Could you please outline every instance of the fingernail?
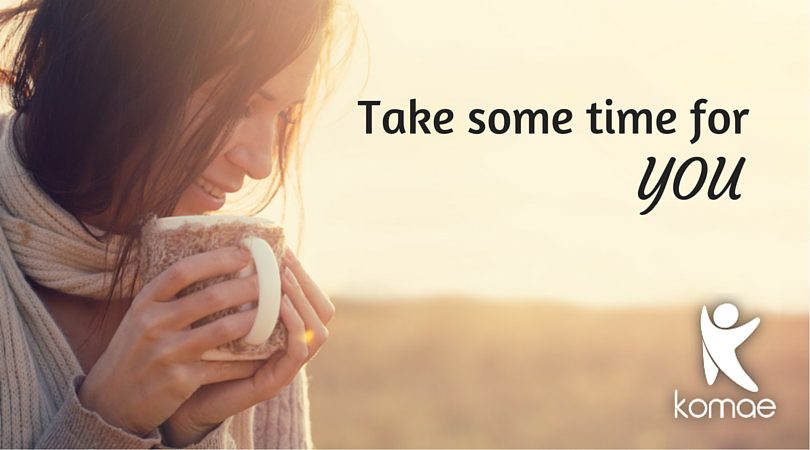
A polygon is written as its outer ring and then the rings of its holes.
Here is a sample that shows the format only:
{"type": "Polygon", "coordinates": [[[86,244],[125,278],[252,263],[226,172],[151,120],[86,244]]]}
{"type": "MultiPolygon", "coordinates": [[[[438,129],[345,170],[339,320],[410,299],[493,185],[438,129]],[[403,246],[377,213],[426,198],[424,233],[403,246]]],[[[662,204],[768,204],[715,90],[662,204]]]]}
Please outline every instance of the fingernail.
{"type": "Polygon", "coordinates": [[[289,268],[290,267],[285,267],[285,276],[291,281],[295,281],[294,276],[292,272],[289,268]]]}

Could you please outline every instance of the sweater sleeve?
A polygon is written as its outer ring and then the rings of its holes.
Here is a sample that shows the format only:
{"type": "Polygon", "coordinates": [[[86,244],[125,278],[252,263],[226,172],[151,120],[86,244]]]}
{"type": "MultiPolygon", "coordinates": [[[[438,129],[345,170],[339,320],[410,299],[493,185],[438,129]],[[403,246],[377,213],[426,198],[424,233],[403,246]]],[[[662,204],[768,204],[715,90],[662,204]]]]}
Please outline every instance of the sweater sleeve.
{"type": "MultiPolygon", "coordinates": [[[[237,448],[236,444],[228,428],[228,420],[222,422],[208,433],[198,442],[182,447],[185,449],[222,449],[237,448]]],[[[163,449],[174,449],[179,447],[168,446],[165,442],[162,442],[154,448],[163,449]]]]}
{"type": "Polygon", "coordinates": [[[35,444],[35,448],[153,448],[160,444],[161,438],[159,431],[155,429],[145,436],[139,436],[107,423],[97,412],[86,409],[80,402],[78,398],[78,391],[86,375],[76,375],[72,380],[73,389],[35,444]]]}
{"type": "MultiPolygon", "coordinates": [[[[254,408],[253,419],[253,436],[254,448],[259,449],[269,448],[276,449],[314,449],[311,434],[308,394],[308,377],[305,364],[291,383],[283,388],[277,396],[258,404],[254,408]]],[[[213,429],[199,441],[193,444],[183,447],[189,449],[235,448],[235,441],[229,429],[229,420],[226,420],[213,429]]],[[[156,448],[174,448],[162,443],[156,448]]]]}
{"type": "Polygon", "coordinates": [[[305,364],[290,384],[284,387],[277,396],[256,405],[254,412],[254,448],[293,448],[310,449],[314,448],[311,435],[310,412],[308,393],[309,382],[305,364]]]}

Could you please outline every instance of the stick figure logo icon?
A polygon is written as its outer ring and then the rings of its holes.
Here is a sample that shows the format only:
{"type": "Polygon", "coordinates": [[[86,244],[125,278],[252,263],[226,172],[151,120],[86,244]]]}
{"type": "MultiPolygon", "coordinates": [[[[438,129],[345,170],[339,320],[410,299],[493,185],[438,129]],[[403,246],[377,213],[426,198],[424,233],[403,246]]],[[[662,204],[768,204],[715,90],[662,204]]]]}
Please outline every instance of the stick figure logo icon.
{"type": "Polygon", "coordinates": [[[702,308],[700,319],[704,372],[708,384],[712,385],[716,380],[718,373],[722,370],[730,379],[743,388],[751,392],[758,392],[758,386],[745,371],[740,364],[735,351],[753,332],[758,326],[761,320],[757,317],[742,325],[733,328],[739,317],[739,312],[736,306],[730,303],[723,303],[715,308],[712,321],[709,316],[706,306],[702,308]]]}

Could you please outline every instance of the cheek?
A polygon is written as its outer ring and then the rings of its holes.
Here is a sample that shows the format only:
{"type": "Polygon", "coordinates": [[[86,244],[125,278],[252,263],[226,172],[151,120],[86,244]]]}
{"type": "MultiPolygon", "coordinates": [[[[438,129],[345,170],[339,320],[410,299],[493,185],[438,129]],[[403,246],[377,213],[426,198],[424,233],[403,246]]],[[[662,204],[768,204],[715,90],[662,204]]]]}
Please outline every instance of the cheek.
{"type": "Polygon", "coordinates": [[[192,214],[191,209],[193,194],[192,190],[194,186],[190,186],[183,191],[179,199],[174,211],[172,215],[176,216],[181,215],[188,215],[192,214]]]}
{"type": "Polygon", "coordinates": [[[219,167],[226,167],[230,165],[228,156],[244,139],[243,134],[238,127],[237,127],[220,149],[217,155],[211,163],[205,168],[204,173],[214,171],[219,167]]]}
{"type": "Polygon", "coordinates": [[[228,152],[234,148],[235,144],[233,139],[229,139],[222,147],[216,157],[204,168],[202,172],[202,176],[204,176],[216,173],[221,169],[225,168],[229,165],[227,156],[228,152]]]}

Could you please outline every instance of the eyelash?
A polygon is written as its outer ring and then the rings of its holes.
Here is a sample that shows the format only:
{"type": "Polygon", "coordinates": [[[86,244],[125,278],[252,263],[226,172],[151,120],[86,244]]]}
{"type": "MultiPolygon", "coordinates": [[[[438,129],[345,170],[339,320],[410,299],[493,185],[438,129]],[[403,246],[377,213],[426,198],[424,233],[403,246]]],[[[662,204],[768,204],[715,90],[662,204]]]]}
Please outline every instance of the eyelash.
{"type": "Polygon", "coordinates": [[[291,117],[291,113],[293,113],[295,109],[298,105],[292,105],[288,107],[281,111],[280,116],[287,124],[294,124],[299,123],[297,119],[291,117]]]}
{"type": "MultiPolygon", "coordinates": [[[[299,121],[291,117],[291,114],[298,105],[292,105],[286,108],[279,113],[281,119],[288,124],[295,124],[299,121]]],[[[242,114],[242,118],[247,119],[251,117],[253,112],[251,107],[248,103],[243,109],[242,114]]]]}

